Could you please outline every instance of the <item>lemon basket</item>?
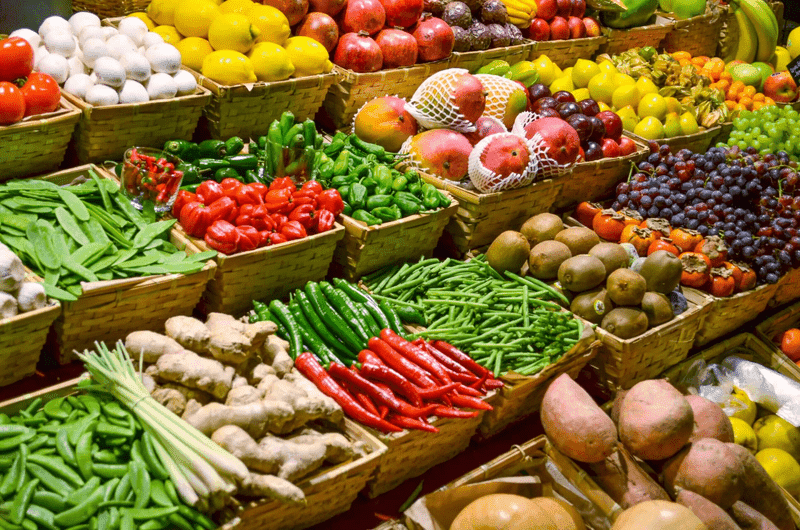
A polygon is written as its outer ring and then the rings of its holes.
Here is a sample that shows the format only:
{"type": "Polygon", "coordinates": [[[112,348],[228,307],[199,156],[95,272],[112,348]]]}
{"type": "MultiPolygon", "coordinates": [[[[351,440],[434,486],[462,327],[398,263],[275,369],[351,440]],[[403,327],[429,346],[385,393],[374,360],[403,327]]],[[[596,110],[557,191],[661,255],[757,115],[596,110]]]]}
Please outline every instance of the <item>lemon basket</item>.
{"type": "Polygon", "coordinates": [[[596,55],[598,51],[608,40],[605,36],[574,39],[547,41],[533,41],[529,60],[534,61],[542,55],[546,55],[554,63],[558,66],[563,69],[574,66],[578,59],[585,59],[590,60],[596,55]]]}
{"type": "Polygon", "coordinates": [[[72,0],[72,12],[88,11],[97,15],[101,18],[118,17],[136,12],[144,12],[150,3],[150,0],[72,0]]]}
{"type": "Polygon", "coordinates": [[[607,38],[607,42],[600,47],[600,52],[611,55],[616,55],[633,48],[650,46],[657,48],[667,35],[673,30],[674,22],[665,19],[662,23],[657,23],[644,26],[625,29],[614,29],[606,27],[602,28],[603,33],[607,38]]]}
{"type": "Polygon", "coordinates": [[[715,57],[719,43],[722,28],[726,21],[728,12],[727,6],[719,6],[713,7],[709,6],[704,14],[683,20],[676,19],[673,14],[660,13],[657,18],[658,23],[669,22],[674,23],[674,28],[662,41],[661,46],[668,53],[683,51],[689,52],[693,57],[702,56],[715,57]]]}

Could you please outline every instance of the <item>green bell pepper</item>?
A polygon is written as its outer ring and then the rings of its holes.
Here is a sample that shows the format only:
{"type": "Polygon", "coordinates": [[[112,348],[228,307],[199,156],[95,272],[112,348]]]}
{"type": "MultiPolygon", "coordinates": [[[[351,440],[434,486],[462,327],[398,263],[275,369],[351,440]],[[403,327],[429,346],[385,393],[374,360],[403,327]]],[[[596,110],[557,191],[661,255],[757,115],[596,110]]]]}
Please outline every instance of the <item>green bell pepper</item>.
{"type": "Polygon", "coordinates": [[[394,202],[405,215],[412,215],[418,213],[420,210],[421,205],[417,202],[416,198],[410,198],[414,196],[404,192],[397,192],[394,197],[394,202]]]}
{"type": "Polygon", "coordinates": [[[184,140],[172,140],[166,142],[164,145],[163,150],[168,153],[179,158],[185,162],[190,162],[199,157],[199,149],[198,145],[192,142],[184,140]]]}
{"type": "Polygon", "coordinates": [[[350,216],[353,211],[352,207],[348,202],[344,201],[343,214],[346,215],[350,216]]]}
{"type": "Polygon", "coordinates": [[[398,207],[395,204],[391,207],[380,207],[376,208],[370,212],[371,214],[379,219],[384,222],[389,222],[397,220],[401,218],[402,214],[398,207]]]}
{"type": "Polygon", "coordinates": [[[267,140],[267,136],[258,136],[256,144],[257,142],[258,149],[262,151],[266,149],[268,138],[267,140]]]}
{"type": "Polygon", "coordinates": [[[337,157],[334,166],[333,172],[334,176],[340,176],[348,174],[351,154],[348,150],[343,150],[337,157]]]}
{"type": "Polygon", "coordinates": [[[408,183],[408,179],[404,175],[400,175],[395,178],[392,183],[392,190],[397,191],[404,191],[407,187],[408,183]]]}
{"type": "Polygon", "coordinates": [[[366,186],[357,182],[352,184],[348,195],[349,202],[353,208],[357,210],[363,208],[365,205],[368,191],[366,186]]]}
{"type": "Polygon", "coordinates": [[[446,195],[439,190],[437,190],[437,192],[439,200],[439,207],[440,207],[444,208],[450,206],[451,202],[451,199],[446,195]]]}
{"type": "Polygon", "coordinates": [[[367,198],[366,203],[366,207],[365,209],[371,212],[376,208],[385,207],[390,207],[393,203],[393,198],[391,195],[379,194],[377,195],[373,195],[367,198]]]}
{"type": "Polygon", "coordinates": [[[372,164],[365,162],[353,168],[350,174],[355,176],[356,179],[364,179],[370,175],[370,171],[372,164]]]}
{"type": "Polygon", "coordinates": [[[377,184],[374,179],[370,176],[369,176],[362,179],[360,180],[361,184],[367,188],[369,194],[373,194],[376,193],[375,190],[377,184]]]}
{"type": "Polygon", "coordinates": [[[388,193],[391,189],[394,178],[390,169],[384,165],[376,165],[372,172],[372,176],[377,183],[376,187],[378,191],[377,193],[381,194],[381,190],[384,193],[388,193]]]}
{"type": "Polygon", "coordinates": [[[352,218],[359,221],[363,222],[370,226],[381,224],[382,221],[368,212],[362,209],[356,209],[352,214],[352,218]]]}
{"type": "Polygon", "coordinates": [[[421,190],[422,184],[418,180],[416,181],[410,181],[407,188],[409,193],[413,194],[418,194],[421,190]]]}
{"type": "Polygon", "coordinates": [[[239,180],[243,180],[241,176],[237,170],[231,167],[227,167],[225,168],[221,168],[216,170],[214,174],[214,181],[220,182],[227,178],[231,178],[239,180]]]}
{"type": "Polygon", "coordinates": [[[333,175],[335,162],[330,159],[320,164],[319,169],[320,177],[325,180],[331,179],[333,175]]]}
{"type": "Polygon", "coordinates": [[[225,141],[225,154],[228,156],[233,156],[239,154],[243,149],[245,144],[243,139],[237,136],[234,136],[225,141]]]}
{"type": "Polygon", "coordinates": [[[422,185],[423,204],[426,210],[431,210],[437,208],[439,205],[439,200],[438,191],[432,184],[426,183],[422,185]]]}
{"type": "Polygon", "coordinates": [[[337,190],[342,198],[346,203],[349,199],[350,190],[352,185],[352,184],[349,183],[344,185],[337,188],[337,190]]]}
{"type": "Polygon", "coordinates": [[[225,142],[221,140],[216,140],[213,139],[209,140],[205,140],[198,145],[198,159],[213,158],[221,158],[225,153],[225,142]]]}
{"type": "Polygon", "coordinates": [[[349,175],[339,175],[333,177],[330,182],[330,187],[338,188],[342,186],[355,183],[357,180],[355,176],[349,175]]]}

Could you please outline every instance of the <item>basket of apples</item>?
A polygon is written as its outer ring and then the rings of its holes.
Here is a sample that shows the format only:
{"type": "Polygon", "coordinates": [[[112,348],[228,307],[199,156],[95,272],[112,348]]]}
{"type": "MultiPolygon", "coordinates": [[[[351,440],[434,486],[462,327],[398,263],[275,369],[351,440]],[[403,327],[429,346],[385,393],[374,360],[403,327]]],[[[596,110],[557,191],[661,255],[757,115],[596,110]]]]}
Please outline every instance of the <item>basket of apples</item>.
{"type": "Polygon", "coordinates": [[[536,16],[532,20],[528,30],[530,39],[534,41],[531,60],[545,53],[560,68],[572,67],[579,58],[588,59],[594,56],[598,49],[607,41],[602,34],[600,25],[597,19],[586,15],[586,0],[539,0],[536,16]]]}
{"type": "Polygon", "coordinates": [[[61,96],[59,85],[50,75],[32,72],[34,64],[34,49],[31,43],[15,31],[11,37],[0,40],[0,149],[4,155],[0,159],[0,181],[49,171],[58,167],[62,161],[80,115],[79,111],[61,96]]]}

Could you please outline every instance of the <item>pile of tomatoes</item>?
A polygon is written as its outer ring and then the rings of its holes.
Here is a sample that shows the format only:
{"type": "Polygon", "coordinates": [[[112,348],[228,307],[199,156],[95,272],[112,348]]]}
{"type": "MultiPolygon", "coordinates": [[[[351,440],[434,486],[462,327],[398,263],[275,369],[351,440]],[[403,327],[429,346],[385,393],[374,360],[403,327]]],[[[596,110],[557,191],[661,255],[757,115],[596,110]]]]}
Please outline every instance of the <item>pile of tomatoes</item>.
{"type": "Polygon", "coordinates": [[[9,125],[17,122],[26,117],[55,111],[59,105],[61,95],[59,86],[53,78],[46,74],[32,72],[34,64],[34,50],[26,40],[17,37],[0,40],[0,125],[9,125]]]}

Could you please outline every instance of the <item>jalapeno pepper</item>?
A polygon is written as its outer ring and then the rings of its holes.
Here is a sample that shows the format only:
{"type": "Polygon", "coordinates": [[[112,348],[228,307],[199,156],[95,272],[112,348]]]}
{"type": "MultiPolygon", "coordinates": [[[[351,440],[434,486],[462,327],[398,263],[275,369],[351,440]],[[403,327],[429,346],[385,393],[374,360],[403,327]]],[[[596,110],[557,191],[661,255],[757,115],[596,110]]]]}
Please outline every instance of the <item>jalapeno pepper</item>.
{"type": "Polygon", "coordinates": [[[373,195],[367,198],[366,203],[366,207],[365,209],[371,212],[373,210],[380,207],[390,207],[393,203],[393,197],[390,195],[380,194],[382,195],[373,195]]]}
{"type": "Polygon", "coordinates": [[[332,158],[338,156],[342,151],[345,146],[345,139],[338,139],[334,138],[323,150],[324,154],[332,158]]]}
{"type": "Polygon", "coordinates": [[[243,149],[245,144],[243,139],[237,136],[234,136],[225,141],[225,156],[233,156],[239,154],[243,149]]]}
{"type": "Polygon", "coordinates": [[[222,168],[227,168],[231,167],[231,163],[227,160],[212,158],[202,158],[197,160],[195,166],[200,170],[211,170],[215,171],[222,168]]]}
{"type": "Polygon", "coordinates": [[[356,209],[352,214],[352,218],[365,223],[369,226],[377,225],[382,223],[381,219],[374,216],[368,212],[362,209],[356,209]]]}
{"type": "Polygon", "coordinates": [[[291,145],[294,141],[295,137],[298,135],[303,138],[302,146],[304,146],[303,128],[303,124],[294,124],[283,136],[282,141],[283,145],[291,145]]]}
{"type": "Polygon", "coordinates": [[[225,141],[210,139],[212,140],[205,140],[198,145],[198,158],[221,158],[225,153],[225,141]]]}
{"type": "Polygon", "coordinates": [[[200,177],[199,173],[197,169],[194,165],[186,163],[181,163],[175,169],[183,172],[182,185],[194,184],[200,182],[200,177]]]}
{"type": "Polygon", "coordinates": [[[351,185],[348,196],[348,201],[354,209],[358,210],[365,206],[368,190],[367,192],[367,187],[360,183],[355,183],[351,185]]]}
{"type": "Polygon", "coordinates": [[[255,169],[258,165],[258,156],[253,154],[242,154],[238,155],[232,156],[227,156],[223,159],[230,163],[231,167],[238,169],[242,169],[246,170],[251,169],[255,169]]]}
{"type": "Polygon", "coordinates": [[[290,111],[285,111],[281,116],[279,121],[274,122],[272,123],[278,124],[278,129],[281,133],[283,139],[285,135],[293,125],[295,119],[293,113],[290,111]]]}

